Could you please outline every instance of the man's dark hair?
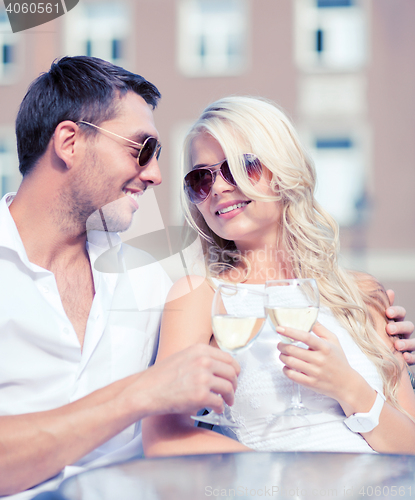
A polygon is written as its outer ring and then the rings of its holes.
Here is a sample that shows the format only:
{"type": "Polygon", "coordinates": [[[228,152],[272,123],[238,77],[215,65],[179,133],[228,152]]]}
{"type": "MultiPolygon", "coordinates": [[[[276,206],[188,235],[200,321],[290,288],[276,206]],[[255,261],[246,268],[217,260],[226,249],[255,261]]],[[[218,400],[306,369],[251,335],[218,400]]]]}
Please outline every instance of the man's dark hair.
{"type": "MultiPolygon", "coordinates": [[[[19,161],[19,169],[23,176],[29,172],[44,153],[57,125],[62,121],[69,120],[76,122],[83,120],[97,125],[116,116],[118,99],[131,90],[139,95],[154,109],[161,96],[157,88],[142,77],[101,59],[84,56],[66,57],[54,62],[48,72],[40,75],[30,86],[21,104],[16,121],[16,132],[19,161]]],[[[97,133],[91,126],[84,133],[91,134],[97,133]]]]}

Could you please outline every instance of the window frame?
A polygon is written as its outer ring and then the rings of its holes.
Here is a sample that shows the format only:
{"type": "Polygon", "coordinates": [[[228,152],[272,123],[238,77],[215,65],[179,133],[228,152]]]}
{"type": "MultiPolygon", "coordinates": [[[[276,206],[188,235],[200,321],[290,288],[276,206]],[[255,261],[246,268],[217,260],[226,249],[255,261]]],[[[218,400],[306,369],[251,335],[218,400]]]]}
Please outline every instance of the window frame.
{"type": "MultiPolygon", "coordinates": [[[[230,4],[234,4],[239,9],[234,14],[230,13],[229,18],[234,17],[233,22],[228,21],[227,25],[236,30],[235,26],[239,23],[239,28],[235,36],[239,39],[240,47],[237,55],[231,55],[229,48],[231,47],[230,36],[228,36],[227,51],[220,51],[220,40],[215,40],[215,36],[211,33],[207,38],[206,34],[209,30],[209,25],[217,26],[213,17],[217,16],[217,22],[221,22],[226,26],[226,16],[214,13],[206,14],[212,18],[203,18],[202,7],[198,7],[204,0],[179,0],[177,7],[177,32],[176,52],[177,66],[182,74],[187,77],[218,77],[237,76],[246,72],[248,65],[248,52],[250,36],[249,29],[249,4],[247,0],[229,0],[230,4]],[[201,46],[204,39],[204,46],[209,55],[201,56],[197,54],[197,46],[201,46]],[[198,22],[201,26],[198,34],[197,30],[198,22]],[[225,63],[228,56],[228,65],[225,63]],[[215,44],[217,52],[215,54],[215,44]]],[[[222,48],[225,44],[225,37],[222,37],[222,48]]]]}

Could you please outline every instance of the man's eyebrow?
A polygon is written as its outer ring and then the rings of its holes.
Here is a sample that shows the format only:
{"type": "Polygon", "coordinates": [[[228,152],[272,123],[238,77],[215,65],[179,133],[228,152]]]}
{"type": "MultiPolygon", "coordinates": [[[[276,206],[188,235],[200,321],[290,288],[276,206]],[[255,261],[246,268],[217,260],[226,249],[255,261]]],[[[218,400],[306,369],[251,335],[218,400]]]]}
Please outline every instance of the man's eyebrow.
{"type": "Polygon", "coordinates": [[[132,134],[127,137],[126,138],[130,140],[139,144],[142,144],[149,136],[150,138],[150,134],[142,132],[138,132],[132,134]]]}
{"type": "Polygon", "coordinates": [[[128,139],[139,144],[143,144],[145,140],[149,137],[154,137],[158,140],[159,140],[157,136],[158,135],[153,135],[149,133],[140,131],[132,134],[129,136],[125,138],[128,139]]]}

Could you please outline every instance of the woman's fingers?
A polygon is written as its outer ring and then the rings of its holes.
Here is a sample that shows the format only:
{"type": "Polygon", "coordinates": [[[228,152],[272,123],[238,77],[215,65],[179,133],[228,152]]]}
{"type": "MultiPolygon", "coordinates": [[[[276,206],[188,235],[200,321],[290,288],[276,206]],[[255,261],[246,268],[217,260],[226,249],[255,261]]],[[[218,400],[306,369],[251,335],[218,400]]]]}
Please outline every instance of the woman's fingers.
{"type": "Polygon", "coordinates": [[[287,337],[294,340],[294,341],[301,342],[312,348],[316,345],[315,341],[316,337],[307,332],[287,327],[277,327],[276,332],[281,335],[287,337]]]}
{"type": "Polygon", "coordinates": [[[296,357],[284,355],[285,354],[281,354],[280,357],[281,360],[287,368],[304,373],[309,376],[309,370],[311,365],[305,361],[296,357]]]}
{"type": "Polygon", "coordinates": [[[309,376],[298,370],[296,370],[286,366],[283,367],[283,372],[287,377],[288,378],[294,382],[299,384],[305,387],[313,387],[313,385],[311,381],[309,376]]]}
{"type": "Polygon", "coordinates": [[[275,331],[280,334],[305,344],[312,350],[317,350],[321,349],[324,345],[324,341],[330,342],[338,344],[338,340],[336,336],[326,328],[322,325],[320,323],[316,323],[311,333],[306,332],[299,330],[287,327],[277,327],[275,331]]]}
{"type": "Polygon", "coordinates": [[[347,385],[351,378],[354,371],[349,364],[341,346],[336,336],[322,325],[317,323],[311,333],[304,332],[286,327],[283,333],[280,328],[281,333],[297,341],[301,341],[310,348],[304,349],[292,344],[279,343],[277,348],[281,351],[280,359],[284,364],[283,373],[291,380],[299,384],[336,399],[343,397],[348,391],[347,385]]]}
{"type": "Polygon", "coordinates": [[[296,345],[281,342],[276,346],[280,352],[280,358],[286,365],[285,361],[288,357],[292,357],[300,360],[306,362],[312,362],[315,357],[315,353],[316,351],[295,346],[296,345]]]}
{"type": "Polygon", "coordinates": [[[319,337],[328,341],[332,341],[337,340],[337,336],[321,324],[318,321],[314,326],[312,331],[319,337]]]}
{"type": "Polygon", "coordinates": [[[326,357],[314,351],[310,351],[294,346],[288,346],[288,349],[284,349],[287,353],[281,353],[279,357],[287,368],[300,372],[310,377],[319,377],[323,370],[324,370],[326,357]]]}
{"type": "Polygon", "coordinates": [[[317,323],[311,334],[288,328],[284,330],[286,335],[309,346],[309,349],[303,349],[293,344],[279,343],[277,348],[281,351],[280,359],[285,365],[284,373],[291,379],[301,384],[312,387],[316,384],[331,382],[327,378],[328,373],[334,370],[344,362],[344,354],[336,336],[321,324],[317,323]],[[295,372],[303,374],[299,377],[295,372]]]}

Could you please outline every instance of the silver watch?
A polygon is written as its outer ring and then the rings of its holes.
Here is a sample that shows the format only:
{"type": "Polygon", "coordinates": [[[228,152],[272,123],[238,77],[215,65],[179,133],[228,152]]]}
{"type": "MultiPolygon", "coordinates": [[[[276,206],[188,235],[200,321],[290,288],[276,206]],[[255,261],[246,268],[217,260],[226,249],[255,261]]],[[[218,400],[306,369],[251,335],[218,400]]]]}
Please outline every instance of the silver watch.
{"type": "Polygon", "coordinates": [[[379,423],[379,417],[383,407],[385,400],[385,396],[381,393],[376,388],[377,396],[373,406],[368,413],[356,413],[350,416],[343,421],[351,431],[358,433],[363,433],[372,431],[379,423]]]}

